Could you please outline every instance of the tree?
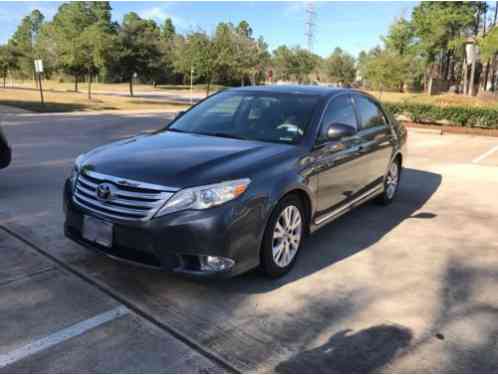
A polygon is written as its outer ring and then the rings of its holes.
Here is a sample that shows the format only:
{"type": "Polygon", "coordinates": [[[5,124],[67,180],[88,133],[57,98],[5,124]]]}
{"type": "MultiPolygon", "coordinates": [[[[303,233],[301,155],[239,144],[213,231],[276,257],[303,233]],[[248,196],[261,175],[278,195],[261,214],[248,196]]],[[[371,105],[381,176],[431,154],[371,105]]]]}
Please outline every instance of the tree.
{"type": "Polygon", "coordinates": [[[29,16],[24,17],[10,40],[10,44],[15,49],[18,56],[18,67],[22,77],[27,77],[31,76],[34,77],[34,61],[35,57],[34,52],[34,47],[40,30],[43,24],[44,16],[39,10],[34,9],[29,16]]]}
{"type": "Polygon", "coordinates": [[[57,51],[58,63],[64,72],[74,76],[75,82],[75,91],[78,91],[78,80],[86,74],[89,81],[98,70],[96,65],[89,63],[89,56],[96,56],[102,53],[96,51],[103,44],[103,40],[109,40],[116,32],[116,25],[111,22],[111,8],[108,2],[72,2],[62,4],[59,8],[52,22],[53,40],[57,51]],[[95,51],[90,51],[91,47],[91,40],[94,36],[100,45],[95,47],[95,51]]]}
{"type": "Polygon", "coordinates": [[[300,83],[307,82],[309,81],[309,76],[319,64],[319,58],[307,50],[298,47],[294,47],[290,49],[286,46],[281,46],[274,50],[273,54],[272,64],[276,73],[276,78],[286,80],[295,80],[300,83]]]}
{"type": "Polygon", "coordinates": [[[355,81],[356,77],[356,72],[355,61],[354,57],[345,52],[341,49],[337,47],[331,55],[325,60],[326,72],[330,80],[336,83],[343,85],[351,85],[355,81]]]}
{"type": "Polygon", "coordinates": [[[129,90],[130,96],[134,96],[133,89],[133,79],[135,74],[139,75],[142,79],[151,79],[157,74],[158,64],[161,56],[161,52],[159,43],[160,39],[160,29],[154,21],[141,19],[135,12],[130,12],[124,16],[122,24],[115,40],[115,62],[114,66],[121,76],[123,80],[129,82],[129,90]]]}
{"type": "Polygon", "coordinates": [[[415,35],[414,33],[413,26],[410,22],[403,18],[399,18],[390,26],[389,31],[386,37],[382,38],[387,49],[394,52],[400,56],[403,56],[411,53],[413,49],[415,35]]]}
{"type": "Polygon", "coordinates": [[[171,19],[172,18],[166,18],[166,19],[163,26],[161,34],[162,39],[166,41],[172,42],[176,34],[176,29],[171,19]]]}
{"type": "Polygon", "coordinates": [[[176,34],[176,30],[171,18],[167,18],[165,21],[161,30],[160,38],[159,42],[160,58],[155,65],[154,72],[151,76],[155,87],[160,82],[165,82],[174,78],[173,57],[175,45],[176,34]]]}
{"type": "Polygon", "coordinates": [[[390,54],[392,58],[397,58],[395,64],[398,68],[396,72],[400,73],[397,76],[400,80],[397,86],[401,93],[404,89],[405,83],[409,82],[414,85],[420,80],[420,67],[419,60],[417,57],[417,49],[415,43],[415,36],[412,24],[403,18],[398,18],[390,27],[387,36],[382,38],[385,46],[386,51],[390,54]],[[404,69],[400,68],[402,64],[406,67],[404,69]]]}
{"type": "MultiPolygon", "coordinates": [[[[418,40],[419,44],[418,48],[420,52],[424,57],[426,72],[430,82],[436,72],[442,79],[450,80],[453,71],[450,67],[455,65],[457,54],[457,50],[463,48],[463,37],[470,29],[475,28],[475,17],[477,10],[480,6],[477,2],[422,2],[414,8],[412,15],[412,23],[415,36],[418,40]]],[[[430,83],[427,87],[432,87],[430,83]]]]}
{"type": "Polygon", "coordinates": [[[11,44],[8,44],[0,46],[0,71],[2,75],[3,81],[3,87],[6,88],[6,79],[9,72],[18,68],[18,60],[19,56],[18,56],[16,51],[11,44]]]}
{"type": "Polygon", "coordinates": [[[50,78],[51,74],[58,69],[58,58],[56,46],[54,42],[53,37],[54,32],[52,22],[43,23],[38,33],[35,44],[33,49],[33,53],[36,58],[42,59],[44,68],[44,77],[50,78]]]}
{"type": "Polygon", "coordinates": [[[104,68],[110,60],[111,58],[110,50],[113,42],[112,36],[104,29],[102,24],[96,23],[84,29],[83,33],[79,36],[75,42],[79,46],[80,52],[80,60],[82,65],[86,71],[88,79],[88,99],[92,100],[92,83],[94,75],[98,74],[99,70],[104,68]]]}
{"type": "Polygon", "coordinates": [[[378,90],[393,89],[400,90],[400,84],[408,75],[408,64],[396,54],[391,51],[378,47],[369,51],[366,55],[364,52],[359,60],[360,64],[359,67],[362,78],[371,88],[378,90]]]}
{"type": "Polygon", "coordinates": [[[187,77],[193,81],[199,80],[207,82],[206,94],[209,94],[210,87],[213,77],[213,72],[217,69],[219,61],[216,57],[216,49],[215,42],[210,38],[208,34],[201,30],[197,31],[191,32],[184,37],[180,37],[176,39],[174,66],[176,71],[187,77]]]}

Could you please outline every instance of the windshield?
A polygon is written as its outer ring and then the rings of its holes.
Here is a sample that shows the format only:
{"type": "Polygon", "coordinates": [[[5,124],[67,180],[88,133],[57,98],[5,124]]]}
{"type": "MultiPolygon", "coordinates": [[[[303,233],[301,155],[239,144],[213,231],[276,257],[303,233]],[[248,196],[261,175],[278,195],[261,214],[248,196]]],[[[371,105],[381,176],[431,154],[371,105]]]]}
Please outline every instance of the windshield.
{"type": "Polygon", "coordinates": [[[237,91],[233,92],[227,91],[213,96],[193,108],[177,120],[168,128],[169,130],[234,138],[272,142],[297,143],[303,136],[312,116],[314,108],[319,98],[318,96],[297,94],[292,94],[243,92],[237,91]]]}

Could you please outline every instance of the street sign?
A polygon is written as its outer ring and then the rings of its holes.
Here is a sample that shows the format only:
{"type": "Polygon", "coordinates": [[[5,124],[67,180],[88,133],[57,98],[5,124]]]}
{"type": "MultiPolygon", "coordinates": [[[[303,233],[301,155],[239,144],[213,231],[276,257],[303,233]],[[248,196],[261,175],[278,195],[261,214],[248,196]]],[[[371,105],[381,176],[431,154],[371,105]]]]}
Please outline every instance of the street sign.
{"type": "Polygon", "coordinates": [[[35,72],[38,73],[43,73],[43,63],[41,59],[36,59],[35,61],[34,59],[35,68],[35,72]]]}
{"type": "Polygon", "coordinates": [[[43,67],[43,63],[41,59],[36,59],[35,61],[34,59],[35,70],[38,80],[38,85],[40,92],[40,94],[41,104],[44,105],[44,100],[42,84],[42,79],[43,67]]]}

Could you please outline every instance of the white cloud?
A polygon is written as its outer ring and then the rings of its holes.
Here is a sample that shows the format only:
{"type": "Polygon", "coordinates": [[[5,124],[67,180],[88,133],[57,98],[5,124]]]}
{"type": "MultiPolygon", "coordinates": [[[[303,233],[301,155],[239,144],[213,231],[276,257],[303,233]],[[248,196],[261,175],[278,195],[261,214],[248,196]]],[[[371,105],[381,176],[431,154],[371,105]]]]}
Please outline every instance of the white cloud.
{"type": "Polygon", "coordinates": [[[138,12],[140,17],[147,19],[151,19],[155,21],[160,24],[162,24],[166,18],[171,18],[175,27],[185,28],[188,24],[181,18],[174,15],[167,11],[166,6],[155,6],[155,7],[143,9],[138,12]]]}
{"type": "Polygon", "coordinates": [[[305,7],[305,3],[304,2],[296,1],[297,2],[292,2],[287,4],[283,11],[284,12],[284,16],[288,17],[291,16],[297,16],[297,15],[301,16],[304,12],[305,7]]]}

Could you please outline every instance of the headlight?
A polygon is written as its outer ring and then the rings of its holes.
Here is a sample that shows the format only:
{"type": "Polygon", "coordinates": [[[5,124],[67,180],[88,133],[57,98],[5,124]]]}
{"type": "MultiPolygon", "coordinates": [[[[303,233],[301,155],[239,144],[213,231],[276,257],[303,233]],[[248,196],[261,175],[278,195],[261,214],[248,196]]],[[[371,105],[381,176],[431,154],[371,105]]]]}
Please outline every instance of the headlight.
{"type": "Polygon", "coordinates": [[[238,180],[224,182],[216,184],[191,188],[185,189],[178,192],[171,197],[160,210],[156,213],[155,217],[161,216],[170,213],[183,210],[190,209],[200,210],[205,209],[223,204],[240,196],[247,190],[250,180],[246,178],[238,180]]]}

